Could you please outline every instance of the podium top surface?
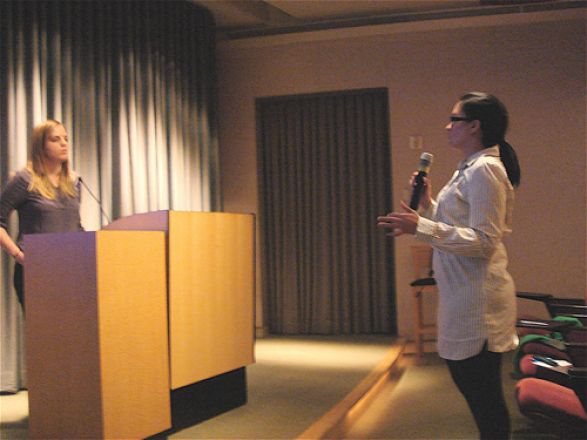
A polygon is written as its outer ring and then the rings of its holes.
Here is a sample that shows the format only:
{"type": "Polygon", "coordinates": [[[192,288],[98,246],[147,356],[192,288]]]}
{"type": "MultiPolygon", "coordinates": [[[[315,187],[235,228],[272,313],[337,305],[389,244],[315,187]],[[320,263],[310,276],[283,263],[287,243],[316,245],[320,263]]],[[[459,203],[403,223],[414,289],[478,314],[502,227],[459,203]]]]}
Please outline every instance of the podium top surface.
{"type": "Polygon", "coordinates": [[[254,214],[242,214],[219,212],[199,212],[183,211],[162,210],[143,213],[139,213],[120,218],[107,225],[102,228],[104,230],[145,230],[169,232],[170,226],[170,219],[174,217],[208,217],[213,216],[226,219],[231,218],[238,219],[236,218],[249,217],[254,218],[254,214]]]}

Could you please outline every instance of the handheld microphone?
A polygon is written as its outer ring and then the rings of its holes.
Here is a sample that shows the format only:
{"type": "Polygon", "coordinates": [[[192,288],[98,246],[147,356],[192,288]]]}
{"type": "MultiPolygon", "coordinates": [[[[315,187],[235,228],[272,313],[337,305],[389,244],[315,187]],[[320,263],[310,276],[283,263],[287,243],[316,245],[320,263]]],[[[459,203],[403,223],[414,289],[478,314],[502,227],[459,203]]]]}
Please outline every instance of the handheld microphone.
{"type": "Polygon", "coordinates": [[[112,222],[111,221],[109,217],[104,210],[101,202],[93,193],[81,177],[77,176],[80,182],[86,189],[90,195],[97,203],[99,207],[101,213],[106,219],[108,223],[108,224],[112,222]]]}
{"type": "Polygon", "coordinates": [[[419,171],[415,178],[415,183],[413,187],[411,199],[409,205],[411,209],[416,210],[418,209],[419,201],[423,190],[424,184],[423,178],[426,177],[430,170],[433,160],[433,155],[427,152],[423,152],[420,157],[419,171]]]}

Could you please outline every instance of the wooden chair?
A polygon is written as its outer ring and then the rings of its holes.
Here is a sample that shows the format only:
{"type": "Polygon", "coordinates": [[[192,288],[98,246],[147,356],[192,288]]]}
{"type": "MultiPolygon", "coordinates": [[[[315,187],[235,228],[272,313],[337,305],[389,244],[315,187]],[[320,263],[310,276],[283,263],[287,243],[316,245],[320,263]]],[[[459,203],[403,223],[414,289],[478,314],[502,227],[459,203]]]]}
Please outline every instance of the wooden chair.
{"type": "Polygon", "coordinates": [[[411,246],[412,257],[413,261],[414,281],[410,283],[414,300],[413,306],[414,308],[414,333],[417,356],[421,357],[424,351],[423,344],[425,335],[436,335],[436,325],[424,323],[423,311],[424,301],[423,297],[425,293],[430,293],[437,294],[438,290],[436,284],[432,271],[432,249],[429,245],[421,244],[411,246]]]}

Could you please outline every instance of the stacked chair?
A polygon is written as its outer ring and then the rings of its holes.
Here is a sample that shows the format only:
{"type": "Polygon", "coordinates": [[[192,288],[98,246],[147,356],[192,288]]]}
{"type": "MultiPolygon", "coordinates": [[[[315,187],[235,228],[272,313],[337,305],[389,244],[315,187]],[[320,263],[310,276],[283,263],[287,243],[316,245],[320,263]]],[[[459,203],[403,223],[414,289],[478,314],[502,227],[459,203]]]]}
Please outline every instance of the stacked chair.
{"type": "Polygon", "coordinates": [[[543,302],[550,316],[548,320],[526,317],[518,319],[518,330],[521,340],[515,360],[514,373],[520,379],[516,385],[516,396],[520,412],[534,421],[544,422],[544,427],[556,432],[563,438],[587,438],[587,328],[585,320],[587,316],[587,307],[584,299],[568,299],[556,298],[551,295],[519,292],[517,297],[543,302]]]}

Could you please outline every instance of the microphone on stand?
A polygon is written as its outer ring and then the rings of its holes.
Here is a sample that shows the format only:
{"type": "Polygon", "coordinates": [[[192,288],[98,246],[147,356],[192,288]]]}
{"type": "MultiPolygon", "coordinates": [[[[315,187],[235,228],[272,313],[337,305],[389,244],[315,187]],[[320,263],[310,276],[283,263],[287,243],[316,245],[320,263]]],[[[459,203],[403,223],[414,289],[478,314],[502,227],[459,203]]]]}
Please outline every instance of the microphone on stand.
{"type": "Polygon", "coordinates": [[[82,178],[78,176],[78,178],[80,182],[86,189],[90,195],[97,203],[99,207],[101,213],[106,219],[108,223],[107,224],[111,223],[111,221],[109,217],[104,210],[101,203],[100,199],[95,196],[88,186],[83,180],[82,178]]]}
{"type": "Polygon", "coordinates": [[[411,199],[409,205],[412,210],[417,210],[422,192],[424,187],[424,182],[423,178],[427,176],[430,170],[433,160],[433,155],[427,152],[423,152],[420,157],[419,171],[415,178],[411,199]]]}

